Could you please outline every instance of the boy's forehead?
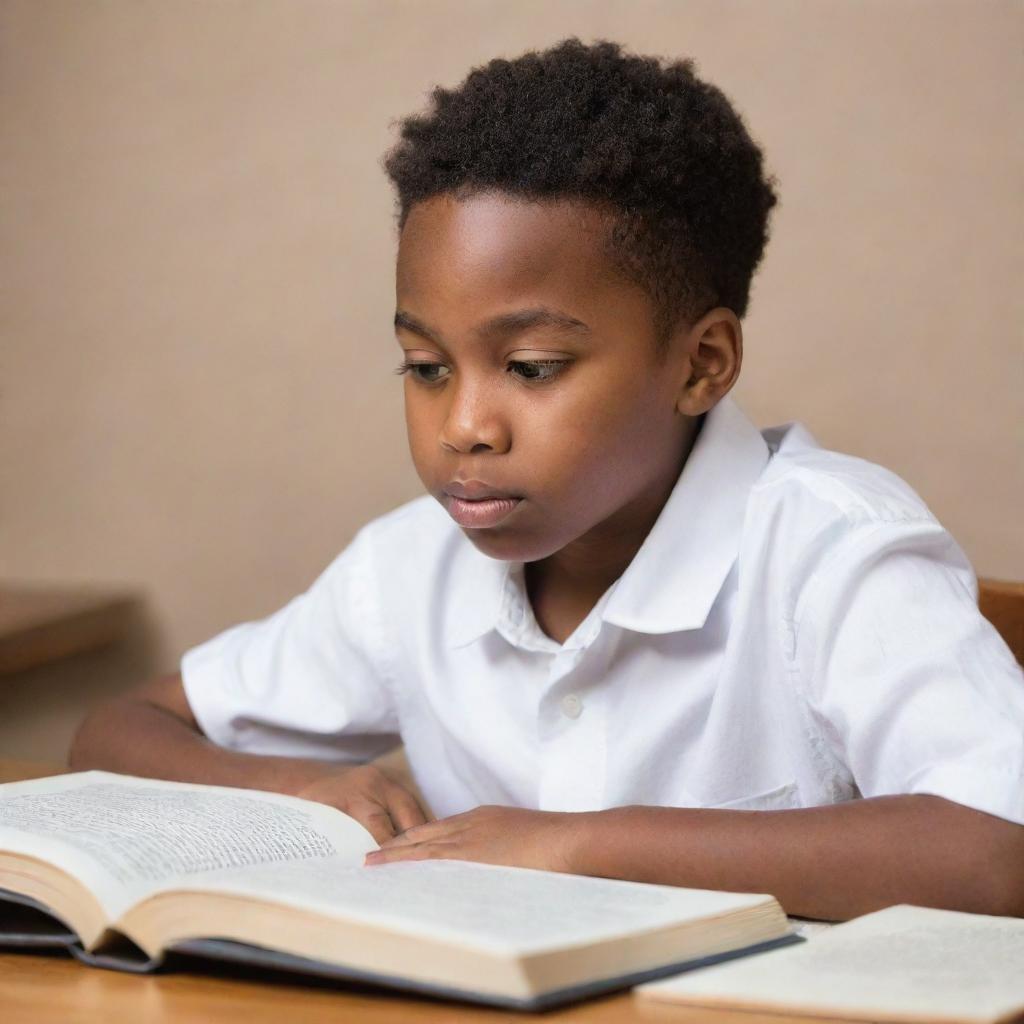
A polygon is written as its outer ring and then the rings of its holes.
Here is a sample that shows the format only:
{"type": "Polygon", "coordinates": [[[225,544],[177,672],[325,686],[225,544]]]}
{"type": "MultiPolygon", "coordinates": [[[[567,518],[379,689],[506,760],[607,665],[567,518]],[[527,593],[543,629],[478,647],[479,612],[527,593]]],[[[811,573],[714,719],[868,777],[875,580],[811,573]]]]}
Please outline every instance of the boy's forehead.
{"type": "Polygon", "coordinates": [[[462,199],[444,194],[417,203],[411,208],[400,237],[396,270],[397,293],[410,299],[469,290],[478,296],[493,289],[499,292],[541,286],[573,292],[610,286],[623,287],[622,279],[614,272],[607,253],[608,215],[592,206],[576,200],[531,200],[500,193],[484,193],[462,199]]]}

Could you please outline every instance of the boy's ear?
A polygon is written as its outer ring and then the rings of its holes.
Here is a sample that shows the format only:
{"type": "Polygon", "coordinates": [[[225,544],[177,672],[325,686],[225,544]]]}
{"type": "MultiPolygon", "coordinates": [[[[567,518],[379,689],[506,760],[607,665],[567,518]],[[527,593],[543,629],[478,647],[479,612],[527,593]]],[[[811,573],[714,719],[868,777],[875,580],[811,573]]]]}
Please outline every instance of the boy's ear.
{"type": "Polygon", "coordinates": [[[725,307],[716,307],[708,312],[690,327],[682,341],[684,378],[678,394],[676,406],[678,412],[691,417],[699,416],[713,408],[731,389],[740,371],[743,344],[741,323],[733,311],[725,307]]]}

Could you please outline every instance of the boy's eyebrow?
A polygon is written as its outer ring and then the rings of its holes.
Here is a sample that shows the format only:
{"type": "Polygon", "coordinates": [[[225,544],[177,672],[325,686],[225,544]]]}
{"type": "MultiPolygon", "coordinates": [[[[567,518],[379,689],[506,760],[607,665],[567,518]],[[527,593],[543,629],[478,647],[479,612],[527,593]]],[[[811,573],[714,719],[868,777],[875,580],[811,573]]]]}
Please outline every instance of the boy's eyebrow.
{"type": "MultiPolygon", "coordinates": [[[[502,314],[494,317],[475,328],[475,333],[482,338],[514,334],[536,327],[551,327],[581,335],[588,335],[592,332],[585,323],[565,313],[545,307],[534,307],[502,314]]],[[[396,330],[405,329],[439,344],[443,344],[435,332],[406,312],[400,310],[395,313],[394,324],[396,330]]]]}

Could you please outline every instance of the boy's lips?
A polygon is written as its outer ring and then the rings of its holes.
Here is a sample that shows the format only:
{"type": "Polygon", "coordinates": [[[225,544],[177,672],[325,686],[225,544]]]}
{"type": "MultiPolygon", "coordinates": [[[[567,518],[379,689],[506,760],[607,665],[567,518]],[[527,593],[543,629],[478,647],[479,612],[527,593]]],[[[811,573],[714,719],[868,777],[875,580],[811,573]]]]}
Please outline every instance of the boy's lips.
{"type": "Polygon", "coordinates": [[[444,505],[451,516],[460,526],[471,528],[483,528],[495,526],[506,518],[520,503],[523,499],[506,491],[490,486],[480,481],[473,480],[464,482],[452,481],[444,487],[444,505]]]}
{"type": "Polygon", "coordinates": [[[482,481],[476,480],[469,480],[463,481],[453,480],[445,485],[444,492],[451,496],[472,501],[493,498],[516,498],[521,497],[508,491],[490,485],[482,481]]]}

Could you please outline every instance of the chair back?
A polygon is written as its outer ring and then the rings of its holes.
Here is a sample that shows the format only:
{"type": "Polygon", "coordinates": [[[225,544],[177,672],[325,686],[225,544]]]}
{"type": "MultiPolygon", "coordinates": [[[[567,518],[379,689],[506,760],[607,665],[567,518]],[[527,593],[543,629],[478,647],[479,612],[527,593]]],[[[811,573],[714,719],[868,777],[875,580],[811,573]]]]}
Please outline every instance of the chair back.
{"type": "Polygon", "coordinates": [[[1020,664],[1024,665],[1024,582],[1016,582],[987,579],[979,579],[979,610],[993,625],[1003,638],[1020,664]]]}

